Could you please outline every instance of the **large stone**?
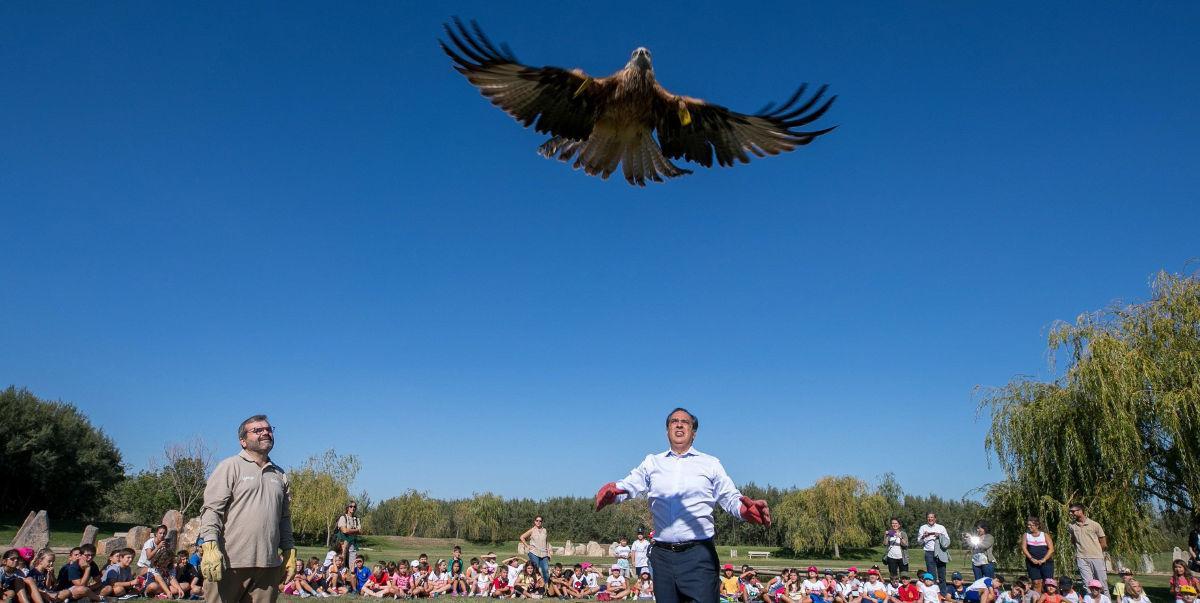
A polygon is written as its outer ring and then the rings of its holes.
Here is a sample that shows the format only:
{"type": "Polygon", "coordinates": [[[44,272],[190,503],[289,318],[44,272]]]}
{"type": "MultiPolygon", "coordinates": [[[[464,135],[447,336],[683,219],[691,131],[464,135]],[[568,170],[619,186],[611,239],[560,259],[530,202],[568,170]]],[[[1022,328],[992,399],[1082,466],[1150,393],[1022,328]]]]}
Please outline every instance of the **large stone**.
{"type": "Polygon", "coordinates": [[[616,542],[612,542],[608,547],[608,557],[615,557],[615,550],[620,544],[616,542]]]}
{"type": "Polygon", "coordinates": [[[180,548],[194,545],[199,535],[201,525],[201,521],[198,516],[187,521],[181,530],[179,540],[180,548]]]}
{"type": "Polygon", "coordinates": [[[178,511],[173,509],[167,511],[160,522],[167,527],[168,531],[172,531],[181,532],[184,526],[184,516],[178,511]]]}
{"type": "Polygon", "coordinates": [[[518,541],[517,546],[517,555],[523,556],[527,554],[527,546],[523,543],[518,541]]]}
{"type": "Polygon", "coordinates": [[[575,544],[573,554],[575,556],[586,556],[587,548],[586,544],[575,544]]]}
{"type": "Polygon", "coordinates": [[[126,538],[122,536],[115,536],[99,541],[96,545],[98,558],[105,559],[112,553],[120,549],[126,548],[126,538]]]}
{"type": "Polygon", "coordinates": [[[591,557],[601,557],[605,556],[605,549],[595,541],[589,541],[586,546],[586,556],[591,557]]]}
{"type": "Polygon", "coordinates": [[[87,544],[95,545],[98,533],[98,529],[96,526],[88,524],[85,528],[80,542],[80,546],[87,544]]]}
{"type": "Polygon", "coordinates": [[[1173,554],[1172,559],[1174,560],[1186,560],[1180,547],[1176,546],[1173,550],[1173,554]]]}
{"type": "Polygon", "coordinates": [[[565,552],[564,555],[573,555],[574,547],[571,541],[567,540],[564,545],[563,548],[565,552]]]}
{"type": "Polygon", "coordinates": [[[137,526],[129,529],[126,535],[126,539],[127,547],[139,552],[146,540],[150,538],[153,534],[149,527],[143,526],[137,526]]]}
{"type": "Polygon", "coordinates": [[[1141,556],[1141,563],[1140,567],[1141,573],[1148,574],[1154,573],[1155,567],[1152,557],[1148,554],[1143,553],[1141,556]]]}
{"type": "Polygon", "coordinates": [[[551,547],[553,555],[558,556],[563,556],[569,554],[565,552],[565,547],[551,547]]]}
{"type": "Polygon", "coordinates": [[[48,546],[50,537],[47,513],[45,510],[40,510],[36,514],[32,513],[17,532],[11,544],[11,548],[29,547],[36,551],[40,551],[48,546]]]}

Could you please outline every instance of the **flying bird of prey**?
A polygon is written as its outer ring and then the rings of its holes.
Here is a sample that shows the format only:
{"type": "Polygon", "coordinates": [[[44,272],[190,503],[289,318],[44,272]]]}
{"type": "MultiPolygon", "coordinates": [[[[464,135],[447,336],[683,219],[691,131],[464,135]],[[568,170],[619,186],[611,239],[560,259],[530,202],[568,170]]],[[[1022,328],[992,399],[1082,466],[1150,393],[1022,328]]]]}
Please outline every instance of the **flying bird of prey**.
{"type": "Polygon", "coordinates": [[[823,116],[837,96],[821,101],[828,87],[824,85],[799,106],[808,85],[803,85],[778,109],[772,102],[755,114],[743,114],[699,99],[674,94],[657,83],[649,49],[637,48],[624,68],[607,77],[591,77],[581,70],[552,67],[531,67],[520,63],[506,44],[494,45],[473,20],[469,29],[456,17],[453,26],[444,26],[453,46],[438,40],[456,68],[493,103],[522,123],[552,137],[538,148],[541,155],[566,162],[574,159],[573,167],[606,179],[620,166],[628,183],[643,186],[647,180],[660,182],[692,172],[669,161],[681,158],[711,168],[714,158],[721,167],[750,161],[750,153],[760,157],[793,150],[834,129],[798,130],[823,116]]]}

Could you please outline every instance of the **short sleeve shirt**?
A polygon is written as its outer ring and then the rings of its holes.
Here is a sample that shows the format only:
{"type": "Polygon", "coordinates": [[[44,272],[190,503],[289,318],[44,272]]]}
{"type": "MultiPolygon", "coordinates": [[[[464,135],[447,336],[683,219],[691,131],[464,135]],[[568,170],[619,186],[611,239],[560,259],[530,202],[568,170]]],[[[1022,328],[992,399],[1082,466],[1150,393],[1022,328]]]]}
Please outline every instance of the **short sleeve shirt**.
{"type": "Polygon", "coordinates": [[[1075,546],[1076,557],[1087,559],[1104,559],[1104,553],[1099,541],[1106,536],[1102,527],[1096,522],[1086,518],[1085,523],[1074,522],[1069,525],[1072,540],[1075,546]]]}

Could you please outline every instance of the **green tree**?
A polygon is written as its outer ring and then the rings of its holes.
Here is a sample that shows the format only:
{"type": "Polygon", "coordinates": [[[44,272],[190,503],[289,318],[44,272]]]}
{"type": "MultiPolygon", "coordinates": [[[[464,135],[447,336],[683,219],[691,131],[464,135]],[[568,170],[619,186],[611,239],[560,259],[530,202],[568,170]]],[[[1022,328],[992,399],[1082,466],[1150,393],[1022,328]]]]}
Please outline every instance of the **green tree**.
{"type": "Polygon", "coordinates": [[[788,542],[795,551],[832,552],[834,558],[841,558],[841,547],[859,547],[874,543],[874,534],[885,520],[888,509],[887,501],[883,495],[870,490],[865,482],[853,476],[826,476],[811,487],[793,492],[785,496],[774,515],[787,535],[788,542]]]}
{"type": "Polygon", "coordinates": [[[1055,558],[1069,563],[1073,552],[1068,545],[1066,506],[1075,501],[1088,506],[1090,515],[1105,527],[1112,554],[1130,561],[1138,553],[1158,549],[1157,530],[1151,529],[1156,508],[1196,515],[1195,497],[1200,488],[1200,334],[1200,279],[1161,272],[1153,281],[1151,298],[1144,303],[1112,306],[1102,311],[1081,315],[1073,324],[1057,323],[1048,334],[1052,370],[1056,357],[1067,360],[1060,377],[1047,383],[1021,378],[985,394],[980,409],[991,412],[991,430],[985,445],[998,458],[1007,479],[987,489],[999,551],[1015,550],[1022,520],[1027,515],[1040,515],[1060,543],[1055,558]]]}
{"type": "Polygon", "coordinates": [[[504,509],[503,498],[489,492],[481,494],[475,494],[473,498],[462,501],[454,506],[454,520],[456,525],[460,527],[462,536],[471,541],[493,543],[502,541],[501,521],[504,515],[504,509]]]}
{"type": "Polygon", "coordinates": [[[39,399],[27,390],[11,386],[0,392],[0,416],[4,417],[4,436],[0,444],[0,508],[23,515],[26,510],[45,509],[53,517],[72,519],[95,519],[102,506],[105,492],[115,486],[125,476],[121,456],[110,438],[97,428],[73,404],[39,399]]]}
{"type": "Polygon", "coordinates": [[[147,525],[156,525],[161,519],[166,510],[173,508],[174,501],[171,491],[164,486],[161,476],[158,472],[148,470],[139,472],[124,479],[107,492],[101,518],[111,521],[147,525]]]}
{"type": "Polygon", "coordinates": [[[439,536],[445,527],[449,524],[450,518],[443,513],[440,502],[429,497],[427,493],[410,489],[404,494],[380,502],[370,514],[366,516],[365,527],[369,533],[394,535],[434,537],[439,536]]]}
{"type": "Polygon", "coordinates": [[[356,455],[338,455],[332,448],[320,455],[310,457],[300,468],[288,473],[292,496],[291,509],[294,532],[306,539],[322,539],[327,547],[332,541],[333,529],[339,516],[344,512],[346,503],[350,498],[350,488],[361,467],[361,462],[356,455]]]}

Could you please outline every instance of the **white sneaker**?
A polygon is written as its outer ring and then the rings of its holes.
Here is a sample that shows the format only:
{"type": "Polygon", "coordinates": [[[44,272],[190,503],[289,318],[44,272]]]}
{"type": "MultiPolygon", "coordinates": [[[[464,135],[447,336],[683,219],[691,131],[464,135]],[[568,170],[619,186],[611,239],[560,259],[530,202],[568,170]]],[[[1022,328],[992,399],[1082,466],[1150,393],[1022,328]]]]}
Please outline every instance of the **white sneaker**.
{"type": "Polygon", "coordinates": [[[313,596],[306,591],[302,590],[300,592],[300,597],[303,598],[308,598],[313,596]]]}

